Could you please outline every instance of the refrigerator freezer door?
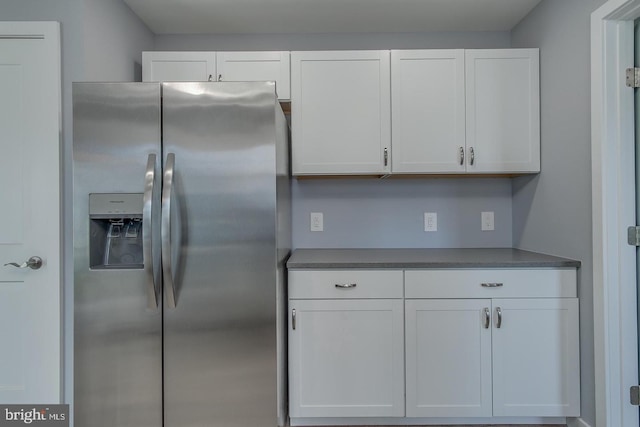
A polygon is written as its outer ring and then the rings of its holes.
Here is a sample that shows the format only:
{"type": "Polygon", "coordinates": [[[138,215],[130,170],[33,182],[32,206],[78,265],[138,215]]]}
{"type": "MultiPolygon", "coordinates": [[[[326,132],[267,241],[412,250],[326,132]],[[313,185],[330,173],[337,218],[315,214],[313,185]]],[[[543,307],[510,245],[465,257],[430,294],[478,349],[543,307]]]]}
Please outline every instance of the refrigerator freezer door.
{"type": "Polygon", "coordinates": [[[276,184],[276,99],[274,83],[167,83],[163,84],[163,153],[175,153],[172,194],[171,243],[171,267],[175,288],[175,308],[168,307],[165,297],[164,332],[165,427],[239,427],[276,425],[276,184]]]}
{"type": "MultiPolygon", "coordinates": [[[[89,218],[89,193],[132,193],[140,196],[144,193],[148,162],[151,153],[156,156],[159,170],[160,162],[160,84],[111,84],[75,83],[73,87],[74,133],[73,153],[74,159],[74,276],[75,283],[74,358],[74,414],[76,426],[107,427],[157,427],[162,425],[162,316],[159,308],[148,308],[150,295],[148,271],[140,267],[90,269],[89,244],[108,244],[96,240],[109,222],[103,218],[98,220],[89,218]]],[[[139,224],[130,224],[125,219],[119,233],[111,231],[110,237],[134,241],[139,240],[139,224]]],[[[159,239],[152,239],[151,257],[155,259],[153,273],[159,281],[159,239]]],[[[158,206],[160,185],[155,184],[151,197],[158,206]]],[[[118,205],[106,210],[105,214],[118,215],[118,205]]],[[[159,207],[149,211],[158,224],[159,207]]],[[[116,228],[117,218],[113,218],[112,228],[116,228]]],[[[139,197],[141,212],[144,198],[139,197]]]]}

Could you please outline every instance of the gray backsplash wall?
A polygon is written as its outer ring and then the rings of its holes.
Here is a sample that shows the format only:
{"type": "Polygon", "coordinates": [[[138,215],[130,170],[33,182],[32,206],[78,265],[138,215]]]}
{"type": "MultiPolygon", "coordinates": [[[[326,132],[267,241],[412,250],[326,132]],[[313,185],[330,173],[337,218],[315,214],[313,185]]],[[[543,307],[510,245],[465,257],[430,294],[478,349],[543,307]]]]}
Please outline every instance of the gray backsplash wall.
{"type": "MultiPolygon", "coordinates": [[[[294,180],[292,189],[293,247],[510,247],[512,243],[511,181],[507,179],[420,179],[342,179],[294,180]],[[480,232],[480,215],[481,211],[495,211],[496,230],[492,232],[480,232]],[[425,211],[438,213],[438,232],[424,233],[423,215],[425,211]],[[324,216],[324,232],[309,232],[309,212],[322,212],[324,216]]],[[[155,41],[155,50],[316,50],[478,48],[509,48],[511,43],[509,32],[433,32],[429,33],[379,33],[319,34],[157,35],[155,41]]]]}
{"type": "Polygon", "coordinates": [[[293,207],[293,246],[297,248],[323,248],[330,247],[353,248],[380,247],[384,248],[411,247],[510,247],[512,243],[511,181],[507,178],[399,179],[294,180],[292,189],[293,207]],[[481,231],[481,211],[493,211],[495,218],[495,231],[481,231]],[[310,232],[310,212],[323,212],[324,232],[310,232]],[[436,212],[438,231],[434,232],[424,232],[424,212],[436,212]]]}

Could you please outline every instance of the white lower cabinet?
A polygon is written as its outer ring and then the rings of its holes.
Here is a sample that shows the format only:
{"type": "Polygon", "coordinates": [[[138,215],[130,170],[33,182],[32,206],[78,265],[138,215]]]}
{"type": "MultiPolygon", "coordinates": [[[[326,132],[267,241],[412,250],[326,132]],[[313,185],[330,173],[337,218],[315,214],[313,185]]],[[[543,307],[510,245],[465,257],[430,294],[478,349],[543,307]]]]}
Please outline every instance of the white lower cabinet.
{"type": "Polygon", "coordinates": [[[293,420],[320,418],[341,424],[367,424],[374,417],[385,417],[385,424],[405,425],[429,419],[464,424],[465,419],[486,421],[491,424],[530,422],[534,419],[560,420],[580,416],[579,319],[575,268],[532,269],[438,269],[397,271],[327,270],[298,270],[289,272],[289,355],[290,415],[293,420]]]}
{"type": "Polygon", "coordinates": [[[297,271],[289,272],[289,379],[290,417],[403,417],[405,412],[404,397],[404,307],[402,283],[402,271],[297,271]]]}
{"type": "Polygon", "coordinates": [[[458,300],[436,299],[406,300],[406,358],[407,386],[406,397],[408,417],[474,417],[507,416],[538,417],[579,416],[578,302],[576,298],[550,298],[546,299],[478,299],[458,300]]]}
{"type": "Polygon", "coordinates": [[[456,269],[406,270],[405,275],[407,390],[407,417],[561,417],[580,416],[579,322],[578,303],[576,296],[576,270],[572,268],[558,269],[456,269]]]}

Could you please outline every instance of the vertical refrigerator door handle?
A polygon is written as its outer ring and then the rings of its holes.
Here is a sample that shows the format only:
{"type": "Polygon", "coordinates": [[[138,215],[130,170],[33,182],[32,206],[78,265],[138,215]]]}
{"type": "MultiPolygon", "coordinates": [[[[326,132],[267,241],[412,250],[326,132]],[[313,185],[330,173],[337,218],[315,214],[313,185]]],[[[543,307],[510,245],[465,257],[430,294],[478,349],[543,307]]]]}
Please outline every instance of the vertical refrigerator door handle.
{"type": "Polygon", "coordinates": [[[143,261],[147,285],[147,307],[154,310],[158,308],[158,296],[159,294],[154,274],[153,255],[152,249],[153,227],[153,199],[156,174],[156,154],[149,154],[145,176],[143,203],[143,219],[142,224],[143,246],[143,261]]]}
{"type": "Polygon", "coordinates": [[[168,153],[165,165],[162,194],[162,214],[161,227],[162,249],[162,259],[163,281],[168,304],[170,308],[176,308],[176,297],[172,267],[171,229],[171,200],[173,188],[173,182],[175,163],[175,153],[168,153]]]}

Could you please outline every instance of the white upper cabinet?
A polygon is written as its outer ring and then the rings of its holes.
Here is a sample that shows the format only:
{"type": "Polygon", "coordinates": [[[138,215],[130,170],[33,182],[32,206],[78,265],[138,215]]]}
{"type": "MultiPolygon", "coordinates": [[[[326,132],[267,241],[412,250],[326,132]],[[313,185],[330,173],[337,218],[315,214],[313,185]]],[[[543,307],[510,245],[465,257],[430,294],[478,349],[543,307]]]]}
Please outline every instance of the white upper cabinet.
{"type": "Polygon", "coordinates": [[[147,82],[156,81],[275,81],[277,94],[279,99],[290,99],[290,53],[285,51],[244,52],[159,52],[142,52],[143,81],[147,82]]]}
{"type": "Polygon", "coordinates": [[[501,50],[465,50],[466,84],[466,122],[467,172],[476,173],[532,173],[540,171],[540,122],[539,81],[539,49],[503,49],[501,50]]]}
{"type": "Polygon", "coordinates": [[[216,57],[215,52],[142,52],[142,66],[143,82],[168,81],[216,81],[216,57]]]}
{"type": "Polygon", "coordinates": [[[390,51],[306,51],[291,53],[292,145],[292,166],[294,175],[316,174],[333,175],[356,174],[385,174],[391,171],[390,84],[390,51]]]}
{"type": "Polygon", "coordinates": [[[216,56],[218,81],[275,81],[277,94],[279,99],[290,99],[290,52],[270,51],[266,52],[217,52],[216,56]]]}
{"type": "Polygon", "coordinates": [[[392,50],[391,54],[392,110],[393,173],[465,173],[465,95],[464,50],[392,50]]]}
{"type": "Polygon", "coordinates": [[[407,50],[260,52],[143,52],[143,81],[275,81],[279,100],[291,99],[292,153],[293,175],[465,174],[524,174],[540,172],[540,110],[539,49],[496,49],[460,50],[407,50]]]}

